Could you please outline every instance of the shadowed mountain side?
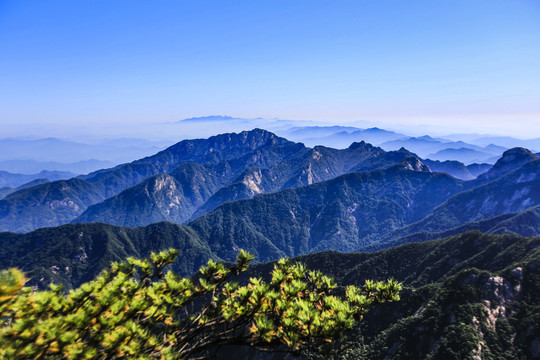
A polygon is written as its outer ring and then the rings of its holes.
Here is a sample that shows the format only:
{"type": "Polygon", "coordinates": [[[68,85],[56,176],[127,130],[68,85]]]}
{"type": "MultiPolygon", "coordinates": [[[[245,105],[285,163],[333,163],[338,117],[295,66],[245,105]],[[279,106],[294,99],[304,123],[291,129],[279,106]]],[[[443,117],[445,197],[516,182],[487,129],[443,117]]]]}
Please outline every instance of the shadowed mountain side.
{"type": "Polygon", "coordinates": [[[209,259],[219,260],[199,237],[189,228],[168,223],[158,223],[146,227],[132,228],[121,227],[100,223],[91,224],[69,224],[58,227],[40,229],[26,234],[0,233],[0,262],[2,268],[15,266],[25,271],[30,279],[30,283],[43,285],[51,282],[77,286],[92,279],[113,261],[123,260],[130,256],[141,258],[147,256],[152,252],[172,248],[182,250],[179,259],[173,264],[173,270],[184,276],[192,274],[209,259]]]}
{"type": "Polygon", "coordinates": [[[55,226],[59,224],[68,222],[80,214],[89,205],[104,200],[103,192],[93,184],[76,178],[68,180],[56,181],[23,189],[9,195],[0,201],[0,229],[21,232],[30,231],[37,228],[55,226]]]}
{"type": "Polygon", "coordinates": [[[432,171],[437,172],[442,172],[447,173],[459,179],[464,180],[471,180],[475,178],[464,164],[460,162],[456,161],[442,161],[427,159],[421,161],[429,166],[432,171]]]}
{"type": "MultiPolygon", "coordinates": [[[[536,345],[540,339],[540,329],[538,325],[538,293],[540,289],[540,238],[511,235],[498,236],[482,234],[478,232],[468,232],[457,236],[421,243],[410,244],[372,253],[342,253],[331,251],[297,257],[292,260],[304,262],[307,267],[335,277],[337,284],[362,286],[365,280],[381,281],[392,277],[405,284],[400,301],[383,305],[369,312],[352,332],[347,334],[346,349],[333,358],[340,360],[363,358],[376,360],[391,359],[415,360],[481,358],[474,356],[480,347],[487,358],[517,360],[538,358],[540,352],[536,345]]],[[[221,356],[223,351],[218,353],[218,359],[237,358],[252,358],[254,353],[248,349],[231,347],[227,349],[228,356],[221,356]]],[[[254,264],[246,276],[267,278],[274,263],[254,264]]],[[[314,354],[304,354],[301,359],[322,360],[327,358],[314,354]]],[[[271,354],[257,357],[264,360],[289,358],[271,354]]]]}
{"type": "Polygon", "coordinates": [[[47,179],[43,178],[44,179],[36,179],[27,183],[24,184],[16,188],[5,187],[1,188],[0,189],[0,199],[4,198],[5,197],[10,194],[23,189],[32,187],[38,185],[39,185],[51,182],[47,179]]]}
{"type": "Polygon", "coordinates": [[[283,256],[288,256],[329,249],[350,250],[375,242],[382,234],[423,218],[448,197],[462,189],[464,182],[444,174],[409,170],[419,161],[415,159],[384,170],[347,174],[331,180],[295,189],[284,190],[277,193],[258,195],[251,199],[223,204],[210,213],[189,224],[204,238],[208,239],[210,247],[223,259],[232,259],[236,248],[244,248],[254,252],[261,261],[283,256]]]}
{"type": "MultiPolygon", "coordinates": [[[[294,257],[294,261],[304,262],[309,268],[319,270],[338,279],[340,283],[362,285],[366,279],[380,280],[393,278],[409,286],[417,287],[441,280],[468,268],[475,268],[495,272],[503,270],[509,265],[516,262],[530,260],[540,256],[540,237],[527,237],[516,235],[494,235],[484,234],[478,231],[470,231],[456,235],[432,240],[420,243],[411,243],[373,252],[361,252],[343,253],[336,251],[326,251],[294,257]]],[[[267,277],[276,262],[268,262],[260,264],[254,264],[251,268],[249,276],[258,276],[267,277]]]]}
{"type": "Polygon", "coordinates": [[[257,194],[274,192],[289,188],[295,188],[331,179],[349,172],[368,171],[380,168],[386,168],[406,159],[410,155],[406,152],[387,152],[364,142],[352,144],[348,149],[340,150],[318,146],[294,158],[289,159],[268,168],[249,168],[236,180],[218,191],[202,206],[193,215],[192,220],[204,215],[223,203],[237,200],[250,198],[257,194]]]}
{"type": "Polygon", "coordinates": [[[425,232],[432,233],[439,233],[472,222],[490,219],[503,214],[521,212],[533,206],[540,204],[540,179],[538,175],[540,171],[540,158],[525,164],[520,168],[498,179],[470,190],[464,191],[451,197],[441,205],[434,209],[432,214],[420,221],[387,234],[381,239],[381,243],[408,236],[412,234],[425,232]]]}
{"type": "Polygon", "coordinates": [[[491,169],[493,165],[485,163],[478,164],[476,163],[474,164],[467,165],[467,167],[468,171],[475,177],[477,177],[484,173],[485,173],[491,169]]]}
{"type": "Polygon", "coordinates": [[[447,173],[459,179],[464,180],[474,180],[477,176],[486,172],[493,166],[489,164],[472,164],[467,166],[459,161],[451,160],[442,161],[427,159],[423,159],[421,160],[424,164],[428,165],[433,172],[442,172],[447,173]]]}
{"type": "Polygon", "coordinates": [[[422,242],[430,240],[443,238],[463,233],[469,231],[480,231],[487,234],[513,234],[525,236],[540,236],[540,206],[536,206],[517,213],[507,213],[485,220],[470,222],[448,230],[436,233],[424,231],[388,241],[384,241],[358,249],[358,251],[364,251],[371,252],[404,244],[414,242],[422,242]]]}

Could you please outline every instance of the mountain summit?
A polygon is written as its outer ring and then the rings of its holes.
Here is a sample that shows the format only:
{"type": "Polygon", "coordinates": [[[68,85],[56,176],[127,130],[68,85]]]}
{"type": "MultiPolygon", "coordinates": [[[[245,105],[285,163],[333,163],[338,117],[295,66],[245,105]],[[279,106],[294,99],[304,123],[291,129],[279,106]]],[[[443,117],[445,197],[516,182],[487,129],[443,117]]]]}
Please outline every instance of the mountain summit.
{"type": "Polygon", "coordinates": [[[536,155],[530,151],[524,148],[517,147],[508,150],[504,152],[502,156],[494,165],[489,171],[479,177],[479,181],[480,180],[484,181],[494,179],[512,171],[517,169],[523,165],[531,161],[538,159],[536,155]]]}

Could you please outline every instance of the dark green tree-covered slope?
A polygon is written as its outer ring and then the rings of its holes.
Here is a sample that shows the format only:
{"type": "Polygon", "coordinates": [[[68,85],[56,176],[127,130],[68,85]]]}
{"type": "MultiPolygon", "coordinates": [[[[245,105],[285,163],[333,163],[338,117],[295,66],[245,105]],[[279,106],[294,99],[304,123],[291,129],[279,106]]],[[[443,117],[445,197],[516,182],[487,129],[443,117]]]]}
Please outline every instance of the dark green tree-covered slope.
{"type": "MultiPolygon", "coordinates": [[[[443,239],[409,244],[372,253],[342,253],[330,251],[302,256],[294,259],[306,263],[309,268],[326,272],[344,285],[352,284],[361,285],[367,279],[379,280],[392,277],[406,285],[399,302],[386,305],[365,318],[363,325],[348,335],[349,349],[337,357],[341,359],[365,357],[371,359],[455,359],[472,358],[479,354],[480,358],[535,359],[539,354],[537,344],[540,338],[540,303],[537,295],[540,290],[540,238],[514,235],[488,235],[477,232],[470,232],[443,239]]],[[[173,224],[160,223],[143,228],[123,228],[105,224],[72,224],[54,228],[37,230],[28,234],[0,233],[0,263],[3,268],[15,266],[26,270],[33,284],[55,282],[75,286],[92,278],[112,260],[120,260],[128,256],[143,256],[151,251],[171,247],[180,249],[181,255],[175,270],[185,274],[193,273],[208,257],[220,260],[191,229],[173,224]]],[[[272,267],[271,262],[252,266],[249,276],[267,277],[272,267]]],[[[251,355],[239,353],[232,347],[225,359],[240,358],[251,355]]],[[[305,359],[315,355],[304,354],[305,359]]]]}
{"type": "Polygon", "coordinates": [[[540,236],[540,204],[517,213],[507,213],[484,220],[470,222],[451,229],[439,232],[432,232],[424,231],[412,234],[386,242],[382,241],[362,248],[358,251],[369,251],[369,252],[413,242],[421,242],[429,240],[437,239],[459,234],[469,231],[474,230],[489,234],[514,234],[526,236],[540,236]]]}
{"type": "Polygon", "coordinates": [[[51,282],[64,284],[71,288],[92,279],[111,262],[123,260],[130,256],[141,257],[148,256],[151,252],[172,248],[180,249],[181,253],[173,268],[181,275],[191,275],[210,259],[220,260],[190,228],[168,223],[160,223],[138,228],[117,227],[109,224],[94,223],[92,224],[69,224],[57,227],[40,229],[26,234],[0,233],[0,263],[2,268],[17,267],[27,273],[31,284],[43,285],[51,282]]]}
{"type": "MultiPolygon", "coordinates": [[[[526,263],[539,260],[540,252],[540,237],[527,237],[513,234],[499,235],[485,234],[478,231],[469,231],[464,233],[444,238],[417,243],[410,243],[370,253],[364,252],[356,252],[346,253],[335,251],[326,251],[298,256],[293,259],[304,263],[310,268],[318,269],[348,284],[361,283],[367,279],[374,279],[393,278],[409,287],[419,287],[444,280],[466,269],[475,268],[492,272],[499,272],[516,263],[526,263]]],[[[263,277],[271,270],[273,262],[268,262],[253,265],[249,275],[263,277]]]]}
{"type": "MultiPolygon", "coordinates": [[[[341,253],[330,251],[302,256],[294,259],[306,263],[309,268],[323,271],[333,276],[342,284],[360,284],[367,279],[378,280],[393,277],[405,285],[399,302],[386,305],[366,316],[364,323],[349,334],[345,343],[349,345],[349,349],[335,357],[340,360],[363,358],[376,360],[391,359],[431,359],[435,360],[486,359],[536,359],[540,357],[540,299],[540,238],[511,235],[487,235],[477,232],[469,232],[449,238],[405,245],[372,253],[341,253]]],[[[272,263],[253,265],[250,275],[266,277],[272,267],[272,263]]],[[[229,353],[219,359],[229,359],[240,356],[247,358],[252,354],[239,349],[231,348],[229,353]]],[[[307,359],[323,359],[308,353],[300,358],[307,359]]],[[[268,357],[276,360],[281,356],[268,357]]]]}
{"type": "Polygon", "coordinates": [[[304,187],[256,196],[252,199],[223,204],[210,213],[190,223],[191,227],[209,241],[209,245],[224,259],[231,258],[236,247],[244,248],[254,252],[260,261],[282,256],[290,256],[329,249],[350,250],[375,242],[383,234],[421,219],[448,197],[462,190],[463,182],[445,174],[418,171],[423,166],[417,159],[411,158],[402,163],[387,169],[368,172],[346,174],[335,179],[304,187]]]}
{"type": "Polygon", "coordinates": [[[424,219],[416,223],[388,234],[383,241],[397,239],[412,234],[422,232],[442,232],[467,223],[489,219],[507,213],[516,213],[540,204],[540,160],[536,159],[505,175],[500,178],[477,187],[454,195],[435,209],[432,213],[424,219]]]}
{"type": "MultiPolygon", "coordinates": [[[[350,348],[341,355],[343,359],[365,357],[372,359],[394,358],[399,359],[442,359],[483,358],[534,359],[540,354],[536,345],[540,338],[540,303],[537,296],[540,290],[540,238],[515,235],[488,235],[477,232],[470,232],[443,239],[409,244],[372,253],[342,253],[331,251],[307,255],[295,259],[335,277],[340,283],[361,285],[366,279],[380,280],[392,277],[404,283],[406,288],[399,303],[387,305],[366,318],[365,325],[349,334],[350,348]]],[[[223,243],[221,248],[191,228],[168,223],[160,223],[141,228],[126,228],[103,224],[72,224],[54,228],[42,229],[26,234],[0,233],[0,263],[3,268],[14,266],[21,268],[27,272],[33,284],[43,285],[51,281],[75,286],[92,278],[111,261],[123,259],[128,256],[143,256],[152,251],[172,247],[178,248],[182,254],[175,269],[182,274],[191,274],[209,258],[219,260],[224,258],[216,253],[227,254],[230,243],[223,243]]],[[[265,277],[273,265],[265,263],[253,266],[250,275],[265,277]]],[[[229,355],[238,357],[233,348],[229,355]]],[[[290,190],[280,193],[295,193],[290,190]]]]}

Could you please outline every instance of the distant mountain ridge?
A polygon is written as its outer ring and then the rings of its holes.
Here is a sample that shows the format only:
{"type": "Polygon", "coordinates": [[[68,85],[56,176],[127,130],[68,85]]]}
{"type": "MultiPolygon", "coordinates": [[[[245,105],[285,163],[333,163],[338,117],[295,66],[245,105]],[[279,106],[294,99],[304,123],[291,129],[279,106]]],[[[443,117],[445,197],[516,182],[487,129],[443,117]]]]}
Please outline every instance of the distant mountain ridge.
{"type": "MultiPolygon", "coordinates": [[[[342,150],[323,147],[308,148],[261,129],[218,135],[206,139],[184,140],[154,155],[109,169],[102,170],[62,182],[53,182],[19,190],[0,200],[0,229],[21,232],[47,226],[55,226],[71,222],[106,222],[122,226],[140,226],[162,221],[169,221],[182,224],[218,209],[221,204],[250,198],[256,195],[308,186],[335,178],[344,174],[390,168],[401,162],[402,169],[414,172],[424,172],[433,170],[405,148],[388,152],[364,142],[354,143],[342,150]]],[[[439,192],[433,191],[438,205],[462,191],[485,184],[537,158],[530,151],[516,148],[507,151],[495,165],[476,179],[463,183],[454,179],[440,186],[439,192]],[[445,188],[451,182],[462,185],[445,188]]],[[[390,212],[393,223],[384,234],[374,230],[369,237],[345,231],[339,226],[331,230],[345,234],[342,244],[340,239],[328,240],[329,244],[340,243],[337,249],[348,250],[369,245],[373,238],[378,236],[386,242],[412,233],[407,233],[388,238],[390,232],[413,224],[404,218],[402,210],[395,210],[404,206],[395,198],[380,201],[390,212]]],[[[472,178],[469,168],[457,162],[439,162],[426,160],[434,169],[472,178]]],[[[536,204],[537,198],[532,198],[530,203],[513,206],[502,206],[482,216],[491,217],[504,213],[521,211],[536,204]]],[[[425,231],[438,232],[477,220],[473,217],[454,219],[432,220],[439,224],[448,224],[447,228],[434,229],[427,227],[425,231]]],[[[404,184],[405,193],[410,193],[410,181],[417,176],[409,172],[397,182],[404,184]]],[[[434,206],[410,215],[418,222],[433,210],[434,206]]],[[[309,245],[309,251],[332,248],[333,244],[319,247],[309,245]]],[[[352,230],[359,225],[341,219],[352,230]]],[[[418,189],[425,189],[421,184],[417,184],[418,189]]],[[[365,202],[366,209],[372,206],[365,202]]],[[[416,204],[410,209],[419,209],[416,204]]],[[[364,223],[367,228],[374,225],[364,223]]],[[[284,252],[290,256],[298,254],[284,252]]],[[[432,219],[440,219],[441,214],[432,219]]]]}
{"type": "Polygon", "coordinates": [[[0,170],[0,188],[5,187],[10,187],[15,188],[35,180],[40,179],[46,179],[50,181],[63,180],[71,178],[77,176],[76,174],[70,172],[52,171],[42,171],[38,173],[29,175],[25,174],[15,174],[0,170]]]}
{"type": "MultiPolygon", "coordinates": [[[[247,178],[255,176],[258,170],[262,175],[259,192],[269,192],[291,187],[295,187],[329,179],[347,172],[387,167],[407,157],[407,152],[386,152],[365,143],[353,143],[346,151],[319,147],[315,150],[310,150],[302,144],[292,142],[261,129],[254,130],[214,136],[207,139],[185,140],[154,155],[109,169],[101,170],[69,180],[65,183],[53,183],[15,192],[0,201],[0,230],[19,231],[28,231],[45,226],[55,226],[81,218],[75,221],[118,221],[119,225],[141,225],[160,220],[167,220],[181,223],[187,221],[197,210],[199,215],[212,209],[222,202],[250,197],[256,193],[247,178]],[[117,201],[110,198],[158,174],[171,174],[178,167],[188,163],[219,164],[230,161],[231,171],[217,179],[215,183],[191,199],[177,193],[181,187],[184,194],[183,184],[177,184],[169,178],[168,185],[174,187],[169,194],[177,200],[167,202],[173,208],[160,210],[154,206],[160,195],[153,196],[148,191],[152,188],[141,185],[141,190],[149,196],[146,201],[147,206],[155,209],[145,209],[146,217],[140,217],[141,213],[125,213],[131,209],[141,209],[140,205],[132,207],[127,198],[117,201]],[[220,187],[233,183],[238,178],[231,191],[222,191],[217,197],[210,199],[220,187]],[[88,207],[108,199],[110,200],[94,208],[82,216],[88,207]],[[253,174],[245,173],[240,177],[249,167],[253,174]],[[174,201],[179,207],[177,212],[174,208],[174,201]],[[319,166],[323,162],[327,163],[325,167],[319,166]],[[208,205],[203,206],[208,199],[208,205]]],[[[130,198],[136,196],[133,189],[121,196],[130,198]]],[[[195,188],[185,193],[198,193],[195,188]]],[[[203,186],[204,181],[192,185],[203,186]]],[[[162,201],[167,203],[166,197],[161,196],[162,201]]],[[[205,176],[215,176],[210,174],[206,171],[205,176]]]]}
{"type": "Polygon", "coordinates": [[[508,172],[516,169],[525,164],[538,158],[539,157],[528,150],[523,148],[514,148],[504,152],[502,157],[495,163],[493,167],[483,174],[479,175],[479,181],[485,181],[489,180],[494,179],[508,172]]]}
{"type": "Polygon", "coordinates": [[[69,172],[77,174],[85,174],[100,169],[112,167],[117,163],[109,161],[91,159],[69,163],[64,163],[53,161],[46,161],[26,160],[14,159],[12,160],[8,160],[0,161],[0,168],[13,173],[31,174],[40,172],[44,169],[54,171],[69,172]]]}
{"type": "Polygon", "coordinates": [[[210,115],[212,116],[197,117],[187,118],[179,121],[182,122],[207,122],[224,121],[236,119],[236,118],[230,116],[216,115],[210,115]]]}
{"type": "Polygon", "coordinates": [[[168,175],[158,175],[166,184],[167,190],[163,187],[157,188],[146,185],[152,178],[109,199],[104,202],[90,207],[74,222],[90,222],[101,221],[123,226],[136,226],[145,225],[158,221],[168,221],[183,223],[209,212],[224,202],[250,198],[259,193],[268,193],[290,188],[295,188],[330,179],[348,172],[388,167],[408,157],[408,153],[396,152],[386,152],[363,142],[352,144],[348,149],[342,150],[320,147],[309,149],[299,144],[295,145],[295,152],[272,165],[259,160],[261,156],[269,158],[269,154],[257,154],[256,161],[250,156],[220,162],[210,170],[209,165],[196,166],[190,165],[192,174],[186,177],[183,164],[168,175]],[[146,206],[132,203],[131,199],[140,199],[142,195],[146,200],[146,206]],[[168,196],[157,195],[162,191],[170,191],[168,196]],[[199,177],[199,182],[194,182],[187,177],[199,177]],[[186,184],[191,190],[191,195],[185,193],[186,184]],[[194,190],[200,187],[206,188],[203,192],[194,190]],[[145,210],[151,209],[152,213],[145,215],[145,210]],[[180,172],[185,175],[181,178],[177,176],[180,172]]]}
{"type": "Polygon", "coordinates": [[[163,148],[162,142],[155,142],[138,139],[104,139],[87,143],[50,137],[48,138],[29,139],[19,138],[6,138],[0,139],[0,169],[12,172],[31,173],[46,170],[69,171],[77,173],[87,173],[97,167],[102,168],[110,164],[115,164],[156,152],[163,148]]]}
{"type": "Polygon", "coordinates": [[[505,148],[491,144],[485,147],[480,147],[476,145],[466,143],[462,141],[450,141],[443,139],[439,139],[428,136],[415,137],[402,138],[386,142],[380,145],[382,147],[386,149],[395,149],[403,147],[415,153],[424,158],[441,161],[456,160],[466,164],[487,162],[486,161],[499,156],[507,149],[505,148]]]}
{"type": "Polygon", "coordinates": [[[173,170],[181,164],[191,162],[216,163],[222,160],[231,159],[252,153],[256,159],[267,165],[286,157],[292,152],[298,151],[304,146],[286,140],[264,130],[258,129],[248,132],[218,135],[207,139],[185,140],[153,155],[133,162],[94,172],[63,183],[56,182],[18,191],[0,201],[0,230],[19,231],[28,231],[45,226],[55,226],[71,221],[83,213],[87,207],[102,201],[152,176],[173,170]],[[264,151],[268,149],[273,149],[264,155],[256,152],[259,150],[264,151]]]}

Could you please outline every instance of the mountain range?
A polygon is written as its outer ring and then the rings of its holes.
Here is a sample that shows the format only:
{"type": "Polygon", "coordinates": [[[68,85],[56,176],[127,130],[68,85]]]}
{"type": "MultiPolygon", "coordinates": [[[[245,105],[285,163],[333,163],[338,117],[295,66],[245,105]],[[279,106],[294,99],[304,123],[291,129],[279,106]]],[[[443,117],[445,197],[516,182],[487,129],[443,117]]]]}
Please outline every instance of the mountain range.
{"type": "Polygon", "coordinates": [[[46,171],[44,170],[39,173],[27,175],[28,174],[15,174],[4,171],[0,171],[0,199],[1,199],[10,194],[26,188],[29,188],[34,186],[52,181],[71,178],[77,175],[69,172],[51,171],[46,171]]]}
{"type": "MultiPolygon", "coordinates": [[[[156,124],[150,129],[144,129],[144,137],[152,136],[155,140],[121,137],[96,138],[71,135],[70,139],[52,138],[0,138],[0,169],[8,172],[28,174],[37,173],[43,170],[69,171],[75,173],[84,174],[154,153],[180,139],[199,137],[207,137],[221,131],[240,131],[256,128],[265,128],[282,137],[314,147],[318,145],[342,149],[347,148],[351,143],[364,141],[389,151],[404,147],[422,157],[440,161],[457,160],[468,165],[472,162],[483,162],[494,163],[504,150],[515,147],[525,147],[536,151],[540,151],[540,139],[531,139],[525,140],[508,137],[473,134],[460,134],[432,137],[425,134],[415,135],[393,131],[377,127],[376,123],[365,121],[357,121],[346,126],[307,120],[266,119],[262,118],[250,119],[219,115],[188,118],[180,121],[156,124]]],[[[126,136],[130,132],[124,132],[122,136],[126,136]]]]}
{"type": "Polygon", "coordinates": [[[510,148],[526,144],[535,145],[530,148],[536,149],[540,145],[540,141],[532,140],[528,141],[510,138],[506,139],[501,139],[501,143],[497,142],[498,138],[493,138],[493,143],[486,143],[486,137],[471,138],[469,142],[440,137],[436,138],[426,135],[417,137],[413,137],[375,127],[363,129],[341,126],[304,126],[302,127],[294,127],[285,130],[277,129],[278,133],[291,139],[304,142],[310,146],[323,145],[339,148],[345,148],[352,142],[364,141],[380,147],[387,151],[397,150],[401,148],[405,148],[421,157],[439,161],[456,160],[466,164],[481,163],[489,163],[493,164],[504,151],[510,148]],[[513,146],[505,146],[500,144],[517,144],[513,146]]]}
{"type": "MultiPolygon", "coordinates": [[[[469,168],[458,162],[423,161],[406,149],[388,152],[364,142],[353,144],[342,150],[323,147],[307,148],[302,144],[289,141],[264,130],[253,131],[220,135],[208,139],[186,140],[156,154],[133,162],[68,180],[46,183],[17,191],[0,200],[0,225],[3,230],[23,232],[46,226],[55,226],[71,222],[105,222],[121,226],[142,226],[161,221],[185,224],[201,229],[208,226],[196,225],[202,222],[221,223],[217,220],[232,215],[226,222],[233,228],[245,223],[255,223],[244,234],[263,242],[268,241],[256,234],[273,234],[272,228],[259,228],[264,222],[251,220],[250,216],[257,214],[255,204],[263,202],[268,217],[274,208],[279,209],[273,223],[283,223],[283,209],[287,208],[300,232],[288,239],[296,244],[296,251],[290,251],[285,244],[275,253],[289,256],[326,249],[349,250],[395,240],[422,231],[437,233],[470,222],[522,211],[539,203],[534,193],[537,185],[534,175],[538,161],[536,155],[524,149],[518,148],[506,151],[493,167],[473,180],[462,180],[434,170],[459,173],[466,179],[474,178],[469,168]],[[474,216],[460,210],[464,199],[471,199],[471,193],[477,208],[474,216]],[[494,195],[496,188],[510,189],[494,195]],[[240,203],[234,201],[252,198],[254,200],[240,203]],[[301,245],[305,240],[310,245],[301,245]]],[[[473,211],[473,204],[466,204],[473,211]]]]}
{"type": "Polygon", "coordinates": [[[300,144],[295,144],[265,131],[254,131],[238,134],[227,134],[205,139],[183,141],[151,156],[129,163],[98,171],[61,182],[55,182],[15,192],[0,201],[0,229],[12,231],[28,231],[45,226],[55,226],[73,221],[90,206],[116,195],[150,177],[171,171],[183,164],[192,162],[217,164],[222,161],[236,159],[240,166],[273,164],[304,147],[300,144]],[[243,155],[247,158],[240,159],[243,155]]]}
{"type": "MultiPolygon", "coordinates": [[[[131,256],[144,257],[155,251],[170,248],[181,250],[178,260],[170,267],[182,276],[191,276],[208,260],[232,262],[241,248],[256,254],[257,262],[240,281],[252,276],[267,277],[276,259],[288,256],[335,277],[339,283],[361,285],[367,279],[381,280],[392,277],[406,285],[399,302],[387,304],[369,313],[357,328],[346,336],[347,349],[337,358],[402,359],[461,359],[465,358],[540,359],[540,236],[540,159],[533,152],[519,147],[506,150],[493,165],[424,159],[405,147],[389,152],[360,140],[341,150],[318,145],[311,148],[260,129],[219,135],[206,139],[184,140],[149,157],[69,179],[36,179],[23,184],[0,201],[0,227],[7,232],[0,232],[0,268],[17,267],[26,272],[30,284],[42,288],[53,282],[73,288],[96,277],[108,264],[131,256]]],[[[230,347],[225,358],[254,358],[250,349],[230,347]]],[[[319,359],[316,354],[304,353],[304,359],[319,359]]],[[[265,360],[284,357],[255,355],[265,360]]],[[[320,134],[329,129],[313,129],[320,134]]]]}
{"type": "Polygon", "coordinates": [[[124,161],[156,152],[162,147],[162,143],[158,142],[136,139],[123,138],[94,140],[90,139],[84,139],[88,142],[82,142],[49,137],[49,138],[28,139],[26,138],[6,138],[0,139],[0,161],[11,160],[32,160],[42,162],[52,162],[73,163],[85,160],[96,159],[118,162],[124,161]]]}
{"type": "MultiPolygon", "coordinates": [[[[526,149],[517,148],[506,151],[494,166],[473,180],[461,180],[446,173],[436,172],[406,149],[388,152],[363,142],[353,144],[346,149],[340,150],[323,147],[307,148],[303,144],[291,142],[264,130],[257,129],[249,132],[225,134],[205,139],[183,141],[150,157],[69,180],[51,182],[20,190],[0,201],[1,225],[29,231],[46,226],[55,226],[72,222],[80,224],[32,231],[25,235],[2,233],[0,239],[6,238],[6,244],[34,242],[33,238],[55,238],[58,243],[73,241],[73,234],[66,239],[66,233],[106,233],[125,256],[145,254],[138,245],[128,253],[125,246],[133,247],[132,237],[144,239],[146,235],[125,235],[134,232],[153,233],[163,228],[204,249],[197,262],[184,269],[187,275],[209,257],[232,262],[239,248],[251,250],[260,262],[328,250],[351,251],[360,249],[371,251],[412,241],[424,241],[476,229],[491,233],[520,233],[526,235],[540,235],[538,222],[540,158],[526,149]],[[88,225],[93,231],[83,230],[88,225]]],[[[96,246],[81,246],[87,255],[96,246]]],[[[3,261],[13,258],[12,254],[5,256],[3,261]]],[[[153,238],[136,241],[158,241],[153,238]]],[[[161,235],[171,239],[176,235],[161,235]]]]}
{"type": "Polygon", "coordinates": [[[256,193],[267,192],[307,185],[353,171],[371,170],[392,165],[412,155],[406,151],[386,152],[365,143],[354,143],[348,149],[340,150],[322,147],[306,148],[303,144],[291,142],[264,130],[255,130],[247,132],[219,135],[207,139],[185,140],[154,155],[129,163],[98,171],[61,182],[54,182],[29,189],[22,189],[5,197],[0,203],[0,230],[22,232],[45,226],[55,226],[74,221],[106,221],[121,225],[137,226],[159,221],[187,222],[195,213],[199,216],[211,210],[223,202],[251,197],[256,193]]]}

